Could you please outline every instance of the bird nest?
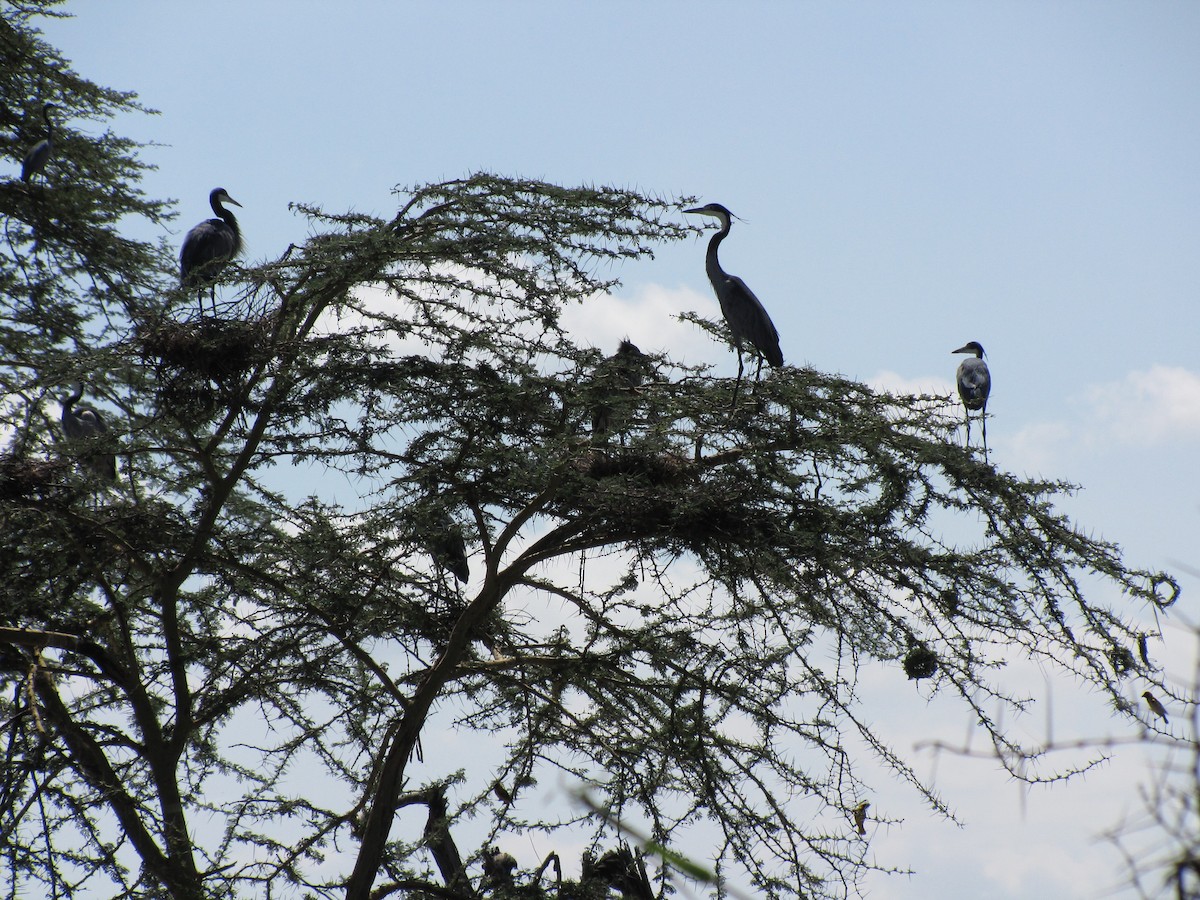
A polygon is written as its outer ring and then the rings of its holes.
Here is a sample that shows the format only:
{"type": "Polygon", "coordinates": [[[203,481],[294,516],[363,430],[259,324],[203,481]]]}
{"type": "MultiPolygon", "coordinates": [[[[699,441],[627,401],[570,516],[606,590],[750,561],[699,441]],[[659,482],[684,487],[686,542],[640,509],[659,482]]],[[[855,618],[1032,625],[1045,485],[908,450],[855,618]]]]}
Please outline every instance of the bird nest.
{"type": "Polygon", "coordinates": [[[46,500],[60,498],[70,490],[64,475],[69,462],[61,459],[27,459],[7,454],[0,457],[0,502],[22,504],[38,503],[46,500]]]}
{"type": "Polygon", "coordinates": [[[267,356],[274,325],[274,318],[270,315],[248,320],[206,318],[184,323],[168,320],[140,326],[137,335],[145,359],[154,361],[161,374],[166,371],[207,379],[219,383],[243,375],[267,356]]]}
{"type": "Polygon", "coordinates": [[[177,416],[192,422],[206,421],[227,405],[227,401],[236,395],[245,374],[272,356],[273,316],[267,315],[249,320],[226,320],[207,318],[189,322],[166,320],[139,326],[136,336],[141,345],[143,358],[154,367],[159,383],[159,403],[177,416]]]}
{"type": "Polygon", "coordinates": [[[760,539],[765,529],[776,527],[747,491],[745,479],[720,475],[679,454],[628,449],[608,452],[592,449],[575,460],[572,467],[580,477],[560,495],[559,512],[587,518],[591,531],[609,534],[613,540],[649,540],[701,552],[715,544],[735,545],[760,539]]]}

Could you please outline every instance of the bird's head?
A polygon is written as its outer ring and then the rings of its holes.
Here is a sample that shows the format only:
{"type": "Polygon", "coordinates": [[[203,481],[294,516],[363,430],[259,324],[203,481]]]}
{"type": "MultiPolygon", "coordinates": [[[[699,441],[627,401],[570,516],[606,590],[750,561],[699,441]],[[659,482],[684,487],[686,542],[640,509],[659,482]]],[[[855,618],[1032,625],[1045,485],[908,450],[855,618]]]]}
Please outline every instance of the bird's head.
{"type": "Polygon", "coordinates": [[[980,343],[976,341],[972,341],[952,352],[952,354],[959,354],[966,353],[971,354],[981,359],[984,357],[984,349],[980,343]]]}
{"type": "Polygon", "coordinates": [[[723,224],[727,224],[731,219],[736,218],[728,209],[721,204],[713,202],[701,207],[692,208],[684,210],[685,214],[692,214],[709,216],[719,219],[723,224]]]}
{"type": "Polygon", "coordinates": [[[71,386],[73,389],[72,393],[64,393],[59,396],[59,403],[66,407],[72,407],[83,398],[84,386],[82,381],[71,386]]]}
{"type": "Polygon", "coordinates": [[[241,207],[241,204],[231,197],[224,188],[217,187],[210,194],[210,204],[222,203],[241,207]]]}

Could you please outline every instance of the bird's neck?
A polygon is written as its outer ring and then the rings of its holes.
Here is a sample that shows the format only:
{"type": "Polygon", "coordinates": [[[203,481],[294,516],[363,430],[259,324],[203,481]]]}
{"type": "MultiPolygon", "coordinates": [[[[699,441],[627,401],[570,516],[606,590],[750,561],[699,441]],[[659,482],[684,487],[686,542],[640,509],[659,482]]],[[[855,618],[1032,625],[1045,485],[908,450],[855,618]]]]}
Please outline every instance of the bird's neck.
{"type": "Polygon", "coordinates": [[[718,258],[718,248],[720,244],[729,233],[731,225],[727,222],[723,222],[721,229],[710,239],[707,250],[706,259],[706,271],[710,279],[714,281],[726,276],[720,265],[718,258]]]}
{"type": "Polygon", "coordinates": [[[237,221],[232,211],[226,209],[218,202],[213,202],[211,205],[217,216],[233,229],[236,234],[239,230],[237,221]]]}

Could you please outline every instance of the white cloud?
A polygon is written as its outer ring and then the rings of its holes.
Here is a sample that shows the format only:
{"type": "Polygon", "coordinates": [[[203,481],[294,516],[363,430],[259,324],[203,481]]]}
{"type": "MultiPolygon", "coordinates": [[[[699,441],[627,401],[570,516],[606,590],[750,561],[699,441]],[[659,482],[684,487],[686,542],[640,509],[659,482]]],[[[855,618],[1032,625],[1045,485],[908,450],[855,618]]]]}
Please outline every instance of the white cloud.
{"type": "Polygon", "coordinates": [[[866,380],[867,384],[876,391],[902,395],[929,395],[953,398],[956,390],[954,384],[946,378],[937,376],[919,376],[910,378],[889,370],[881,370],[866,380]]]}
{"type": "Polygon", "coordinates": [[[1122,380],[1093,386],[1087,390],[1086,398],[1090,408],[1090,417],[1098,430],[1127,443],[1144,446],[1200,436],[1200,375],[1180,367],[1155,366],[1147,371],[1131,371],[1122,380]]]}
{"type": "Polygon", "coordinates": [[[713,295],[684,287],[674,289],[655,284],[647,284],[636,287],[630,296],[599,295],[567,308],[562,317],[563,326],[582,344],[590,344],[607,353],[614,352],[621,339],[628,338],[646,352],[664,352],[674,361],[690,364],[721,361],[728,351],[695,326],[677,319],[679,313],[689,311],[718,320],[721,313],[713,295]]]}

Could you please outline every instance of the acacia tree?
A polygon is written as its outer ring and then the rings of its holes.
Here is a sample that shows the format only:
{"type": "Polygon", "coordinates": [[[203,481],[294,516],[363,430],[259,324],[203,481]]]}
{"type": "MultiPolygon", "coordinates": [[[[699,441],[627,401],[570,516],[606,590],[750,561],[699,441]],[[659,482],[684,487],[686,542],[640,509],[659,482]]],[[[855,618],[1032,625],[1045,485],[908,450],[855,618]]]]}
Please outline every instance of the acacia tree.
{"type": "MultiPolygon", "coordinates": [[[[703,821],[711,848],[688,852],[774,896],[841,896],[872,866],[852,813],[869,793],[856,747],[864,746],[942,812],[944,804],[874,730],[856,686],[860,667],[879,660],[960,698],[1008,760],[1022,753],[990,710],[1028,702],[1003,691],[998,672],[1016,651],[1077,676],[1133,718],[1119,679],[1135,676],[1165,691],[1150,663],[1136,655],[1140,607],[1174,600],[1173,580],[1126,566],[1113,546],[1088,537],[1051,506],[1066,485],[1005,474],[955,441],[956,416],[928,398],[889,395],[808,368],[780,368],[732,406],[733,381],[659,356],[635,379],[563,330],[561,312],[615,286],[597,273],[693,233],[677,214],[686,202],[608,187],[568,187],[489,174],[399,190],[391,219],[298,206],[313,237],[222,277],[218,316],[204,316],[176,282],[170,250],[121,238],[123,219],[165,220],[166,207],[139,194],[137,147],[112,135],[84,138],[70,124],[140,109],[134,98],[84,82],[16,11],[5,21],[3,82],[15,135],[3,148],[15,160],[35,138],[41,102],[56,102],[62,127],[43,183],[3,183],[4,425],[9,444],[0,471],[1,847],[10,895],[146,897],[303,896],[372,898],[403,890],[464,899],[491,892],[649,895],[648,868],[626,849],[585,858],[580,881],[554,885],[490,848],[536,832],[611,848],[633,822],[663,849],[703,821]],[[58,398],[77,381],[111,422],[106,436],[68,445],[57,427],[58,398]],[[587,788],[587,800],[546,808],[521,801],[556,772],[587,788]],[[98,452],[118,453],[121,479],[110,487],[79,462],[98,452]],[[456,773],[436,764],[451,735],[488,751],[464,756],[456,773]],[[1084,596],[1095,579],[1120,586],[1130,602],[1115,610],[1084,596]],[[465,547],[471,575],[462,587],[452,575],[465,547]]],[[[665,849],[650,866],[663,890],[687,860],[665,849]]],[[[692,319],[723,341],[723,324],[692,319]]]]}

